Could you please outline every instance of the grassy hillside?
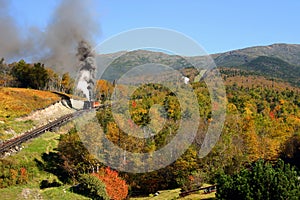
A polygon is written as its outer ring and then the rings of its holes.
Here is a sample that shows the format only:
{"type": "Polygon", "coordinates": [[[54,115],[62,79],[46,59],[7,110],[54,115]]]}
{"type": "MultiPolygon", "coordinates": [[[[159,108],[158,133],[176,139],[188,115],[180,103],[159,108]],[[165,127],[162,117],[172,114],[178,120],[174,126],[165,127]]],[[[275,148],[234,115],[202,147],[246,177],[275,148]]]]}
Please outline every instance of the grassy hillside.
{"type": "Polygon", "coordinates": [[[48,91],[44,91],[36,90],[21,88],[8,88],[2,87],[4,88],[0,88],[0,121],[4,121],[25,115],[30,113],[35,110],[43,108],[61,99],[59,96],[48,91]]]}
{"type": "Polygon", "coordinates": [[[31,120],[23,121],[16,121],[15,119],[22,116],[29,114],[33,111],[46,107],[60,99],[59,95],[57,95],[47,91],[42,91],[29,89],[19,88],[12,88],[0,87],[0,139],[6,139],[17,133],[17,134],[29,129],[33,126],[33,122],[31,120]]]}
{"type": "MultiPolygon", "coordinates": [[[[32,140],[23,144],[24,148],[21,152],[12,156],[0,160],[0,176],[1,178],[0,184],[5,184],[1,182],[6,179],[1,179],[8,173],[12,173],[14,169],[14,171],[18,171],[22,168],[25,168],[26,170],[28,180],[27,184],[22,185],[12,186],[5,188],[0,189],[1,199],[5,200],[18,199],[38,199],[40,198],[45,199],[88,199],[84,196],[78,195],[69,191],[70,185],[63,185],[59,187],[49,188],[41,190],[39,186],[42,180],[50,180],[48,181],[59,180],[56,176],[43,170],[40,165],[42,162],[42,157],[43,153],[48,153],[52,151],[57,147],[58,144],[59,134],[49,132],[42,135],[38,138],[32,140]]],[[[13,183],[7,182],[8,184],[13,183]]]]}

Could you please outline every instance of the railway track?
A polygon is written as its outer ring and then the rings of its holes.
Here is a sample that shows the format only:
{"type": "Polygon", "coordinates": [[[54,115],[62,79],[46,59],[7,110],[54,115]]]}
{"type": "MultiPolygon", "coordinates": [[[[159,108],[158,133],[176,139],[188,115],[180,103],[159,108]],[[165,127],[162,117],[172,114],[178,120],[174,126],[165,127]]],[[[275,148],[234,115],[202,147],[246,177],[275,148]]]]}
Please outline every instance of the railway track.
{"type": "Polygon", "coordinates": [[[21,135],[17,137],[4,142],[0,144],[0,155],[2,156],[7,152],[12,149],[33,138],[35,138],[39,136],[47,131],[51,131],[58,127],[75,118],[81,115],[86,112],[93,110],[94,109],[89,109],[91,110],[81,110],[74,113],[68,114],[57,119],[47,124],[30,131],[28,131],[21,135]]]}
{"type": "Polygon", "coordinates": [[[28,131],[21,135],[15,138],[6,141],[0,144],[0,157],[2,157],[5,153],[14,148],[19,146],[23,143],[33,138],[35,138],[39,136],[47,131],[52,131],[56,128],[77,117],[78,117],[84,113],[88,112],[102,108],[105,108],[113,105],[113,103],[109,104],[102,104],[99,106],[95,108],[80,110],[70,114],[68,114],[57,119],[47,124],[30,131],[28,131]]]}

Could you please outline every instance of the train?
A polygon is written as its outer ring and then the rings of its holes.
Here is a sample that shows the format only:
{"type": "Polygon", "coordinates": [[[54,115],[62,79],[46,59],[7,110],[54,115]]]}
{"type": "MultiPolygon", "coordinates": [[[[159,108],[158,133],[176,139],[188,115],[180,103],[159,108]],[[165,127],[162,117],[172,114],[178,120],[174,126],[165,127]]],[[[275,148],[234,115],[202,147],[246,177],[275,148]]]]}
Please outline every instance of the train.
{"type": "Polygon", "coordinates": [[[101,105],[102,104],[98,101],[84,101],[83,109],[88,109],[99,108],[101,105]]]}

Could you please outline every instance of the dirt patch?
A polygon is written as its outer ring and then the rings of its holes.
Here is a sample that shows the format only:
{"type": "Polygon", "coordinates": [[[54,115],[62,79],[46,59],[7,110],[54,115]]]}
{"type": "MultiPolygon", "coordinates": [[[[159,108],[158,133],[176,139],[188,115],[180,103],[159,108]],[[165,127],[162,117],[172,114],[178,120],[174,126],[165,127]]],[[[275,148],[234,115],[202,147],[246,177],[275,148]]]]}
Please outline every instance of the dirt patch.
{"type": "Polygon", "coordinates": [[[33,112],[27,116],[16,119],[16,121],[25,121],[32,120],[34,123],[36,127],[38,127],[46,124],[67,114],[69,114],[75,112],[75,110],[71,108],[64,106],[61,101],[58,102],[44,109],[33,112]]]}
{"type": "Polygon", "coordinates": [[[37,189],[33,189],[25,188],[22,190],[21,197],[22,195],[22,199],[32,199],[41,200],[43,199],[41,195],[37,189]]]}

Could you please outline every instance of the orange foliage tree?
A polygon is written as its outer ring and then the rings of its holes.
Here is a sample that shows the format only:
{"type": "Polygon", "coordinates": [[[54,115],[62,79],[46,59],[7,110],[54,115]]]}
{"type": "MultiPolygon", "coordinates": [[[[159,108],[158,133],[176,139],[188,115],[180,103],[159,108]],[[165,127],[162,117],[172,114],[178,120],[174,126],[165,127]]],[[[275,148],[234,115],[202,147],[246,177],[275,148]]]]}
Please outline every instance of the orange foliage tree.
{"type": "Polygon", "coordinates": [[[117,200],[121,200],[126,199],[126,198],[128,194],[128,186],[125,181],[121,178],[119,176],[117,171],[112,170],[109,168],[104,168],[106,169],[102,169],[97,173],[93,173],[94,176],[98,177],[101,181],[105,183],[106,187],[106,190],[111,200],[112,199],[117,200]]]}
{"type": "Polygon", "coordinates": [[[110,97],[113,91],[113,85],[109,82],[105,80],[98,80],[96,83],[95,91],[96,99],[103,100],[105,101],[106,100],[110,97]]]}

